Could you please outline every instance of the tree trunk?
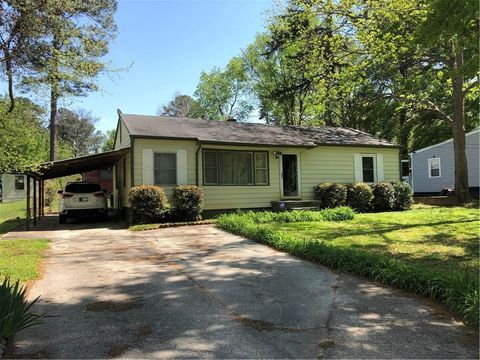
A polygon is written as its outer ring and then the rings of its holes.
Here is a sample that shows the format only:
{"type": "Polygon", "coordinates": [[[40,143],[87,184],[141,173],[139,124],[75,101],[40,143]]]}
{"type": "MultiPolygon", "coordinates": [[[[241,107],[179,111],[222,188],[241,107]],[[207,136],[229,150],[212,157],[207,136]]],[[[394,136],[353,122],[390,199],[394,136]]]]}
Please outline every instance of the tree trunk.
{"type": "Polygon", "coordinates": [[[13,71],[12,60],[10,56],[6,56],[5,59],[6,72],[8,81],[8,93],[10,101],[10,105],[8,111],[8,112],[12,112],[14,110],[15,106],[14,88],[13,85],[13,71]]]}
{"type": "Polygon", "coordinates": [[[455,192],[457,204],[461,205],[470,202],[470,197],[468,179],[468,172],[465,140],[464,117],[464,100],[462,92],[464,83],[463,79],[463,75],[461,70],[463,66],[463,50],[458,43],[454,43],[453,48],[454,56],[452,81],[453,111],[452,127],[454,148],[455,168],[455,192]]]}
{"type": "Polygon", "coordinates": [[[51,84],[50,115],[50,161],[56,160],[57,156],[57,114],[58,94],[56,88],[57,88],[56,84],[51,84]]]}

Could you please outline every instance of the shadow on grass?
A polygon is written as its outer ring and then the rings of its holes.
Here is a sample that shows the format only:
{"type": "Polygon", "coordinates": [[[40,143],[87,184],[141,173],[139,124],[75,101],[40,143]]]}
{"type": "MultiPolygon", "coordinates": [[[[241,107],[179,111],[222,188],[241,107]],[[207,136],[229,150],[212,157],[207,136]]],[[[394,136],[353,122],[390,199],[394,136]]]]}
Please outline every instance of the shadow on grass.
{"type": "Polygon", "coordinates": [[[0,223],[0,236],[8,232],[16,229],[25,224],[25,219],[10,219],[0,223]]]}

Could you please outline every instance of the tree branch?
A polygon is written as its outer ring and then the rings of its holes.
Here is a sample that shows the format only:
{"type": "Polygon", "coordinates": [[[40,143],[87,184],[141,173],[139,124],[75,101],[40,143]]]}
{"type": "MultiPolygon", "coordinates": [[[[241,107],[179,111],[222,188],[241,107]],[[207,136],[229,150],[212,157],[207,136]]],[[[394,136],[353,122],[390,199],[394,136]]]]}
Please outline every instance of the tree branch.
{"type": "Polygon", "coordinates": [[[462,97],[465,97],[469,91],[479,83],[479,78],[477,77],[474,81],[467,86],[462,92],[462,97]]]}

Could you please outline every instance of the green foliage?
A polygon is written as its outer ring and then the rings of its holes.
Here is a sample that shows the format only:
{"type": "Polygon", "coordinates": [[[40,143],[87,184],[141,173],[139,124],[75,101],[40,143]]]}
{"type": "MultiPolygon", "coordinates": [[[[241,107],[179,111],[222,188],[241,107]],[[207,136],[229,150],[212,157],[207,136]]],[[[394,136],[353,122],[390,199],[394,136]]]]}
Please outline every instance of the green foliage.
{"type": "Polygon", "coordinates": [[[180,221],[195,221],[201,219],[201,213],[203,209],[203,199],[204,195],[202,189],[196,186],[190,185],[178,185],[173,190],[173,201],[172,199],[173,207],[174,217],[180,221]]]}
{"type": "Polygon", "coordinates": [[[197,105],[194,99],[187,95],[183,95],[177,92],[174,97],[169,103],[164,105],[157,111],[158,115],[176,117],[183,117],[194,116],[193,111],[197,105]]]}
{"type": "MultiPolygon", "coordinates": [[[[268,226],[256,223],[252,217],[236,214],[220,216],[217,220],[217,226],[229,232],[246,237],[285,252],[344,271],[367,277],[378,282],[392,285],[408,291],[425,295],[444,303],[459,314],[468,322],[474,326],[478,326],[479,320],[478,306],[480,302],[480,297],[477,273],[458,267],[453,270],[446,271],[440,266],[432,267],[430,263],[422,264],[397,259],[386,253],[375,251],[373,247],[359,247],[348,237],[349,246],[342,243],[336,244],[309,236],[305,237],[305,232],[297,230],[297,224],[283,225],[288,230],[288,226],[296,226],[290,231],[281,230],[276,226],[268,226]]],[[[372,217],[370,226],[366,233],[368,238],[375,234],[378,229],[376,218],[379,214],[365,214],[364,216],[372,217]]],[[[355,224],[348,225],[353,228],[353,233],[357,233],[364,225],[361,220],[356,220],[355,224]]],[[[310,229],[316,225],[329,223],[309,223],[300,229],[310,229]]],[[[319,233],[324,234],[334,230],[323,229],[319,233]]],[[[415,215],[417,219],[423,215],[415,215]]],[[[402,219],[397,220],[401,225],[402,219]]]]}
{"type": "Polygon", "coordinates": [[[83,110],[72,111],[61,107],[58,112],[58,133],[59,139],[71,149],[74,157],[82,156],[94,153],[98,153],[104,141],[104,136],[99,130],[95,130],[95,124],[98,120],[90,112],[83,110]]]}
{"type": "Polygon", "coordinates": [[[373,195],[372,188],[368,184],[362,183],[354,183],[349,185],[347,191],[347,204],[354,209],[359,212],[367,212],[371,210],[371,203],[373,199],[373,195]]]}
{"type": "Polygon", "coordinates": [[[45,315],[36,314],[32,312],[32,306],[38,301],[38,297],[28,304],[26,297],[27,288],[19,283],[19,279],[14,283],[7,277],[0,286],[0,340],[10,338],[20,331],[36,325],[41,324],[41,318],[45,315]]]}
{"type": "Polygon", "coordinates": [[[409,210],[413,204],[413,191],[411,187],[407,182],[402,182],[398,181],[392,183],[394,190],[394,195],[395,199],[394,208],[396,210],[409,210]]]}
{"type": "Polygon", "coordinates": [[[102,152],[110,151],[114,149],[115,142],[115,138],[116,130],[114,129],[110,129],[112,130],[107,130],[104,137],[104,141],[102,147],[102,152]]]}
{"type": "Polygon", "coordinates": [[[315,199],[319,200],[321,208],[333,208],[344,205],[346,203],[347,195],[347,189],[346,185],[337,183],[324,183],[317,185],[314,189],[315,199]]]}
{"type": "Polygon", "coordinates": [[[133,214],[133,222],[137,224],[159,223],[165,216],[170,206],[164,191],[161,187],[149,185],[138,185],[140,186],[135,186],[130,189],[128,198],[130,203],[133,214]]]}
{"type": "Polygon", "coordinates": [[[227,216],[238,216],[239,219],[247,218],[257,224],[282,223],[308,222],[313,221],[344,221],[354,219],[355,213],[350,207],[338,207],[333,209],[326,209],[318,211],[313,211],[297,210],[281,212],[257,211],[238,212],[234,215],[221,215],[220,218],[227,216]]]}
{"type": "Polygon", "coordinates": [[[373,197],[372,204],[374,211],[389,211],[394,209],[395,203],[395,190],[392,184],[388,182],[381,182],[372,186],[373,197]]]}
{"type": "Polygon", "coordinates": [[[215,67],[210,73],[202,72],[201,76],[194,95],[195,102],[190,112],[190,116],[218,120],[225,120],[232,117],[240,121],[246,120],[254,108],[248,98],[249,94],[248,79],[241,59],[234,57],[230,61],[224,70],[215,67]]]}
{"type": "Polygon", "coordinates": [[[0,98],[0,173],[13,173],[22,172],[29,169],[35,169],[38,164],[48,159],[48,134],[42,123],[43,112],[41,108],[27,99],[17,99],[15,109],[11,112],[7,112],[10,105],[9,101],[5,98],[0,98]]]}

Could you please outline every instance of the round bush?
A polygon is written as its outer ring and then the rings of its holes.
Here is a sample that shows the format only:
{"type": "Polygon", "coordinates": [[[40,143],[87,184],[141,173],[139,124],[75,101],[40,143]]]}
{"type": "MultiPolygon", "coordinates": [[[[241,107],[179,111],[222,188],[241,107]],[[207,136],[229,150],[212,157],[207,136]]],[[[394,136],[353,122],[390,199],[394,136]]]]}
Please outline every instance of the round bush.
{"type": "Polygon", "coordinates": [[[382,182],[372,186],[373,198],[372,203],[374,211],[388,211],[393,209],[395,205],[395,192],[394,188],[392,184],[387,182],[382,182]]]}
{"type": "Polygon", "coordinates": [[[199,187],[190,185],[181,185],[173,188],[173,198],[174,214],[175,218],[179,221],[195,221],[201,219],[201,213],[203,209],[203,191],[199,187]]]}
{"type": "Polygon", "coordinates": [[[394,209],[397,210],[401,210],[401,211],[410,209],[413,203],[413,191],[411,187],[407,182],[402,182],[398,181],[392,183],[394,189],[395,199],[394,209]]]}
{"type": "Polygon", "coordinates": [[[320,208],[333,208],[344,205],[346,203],[347,195],[347,188],[345,185],[337,183],[323,183],[318,185],[314,188],[315,198],[320,201],[320,208]]]}
{"type": "Polygon", "coordinates": [[[358,212],[367,212],[371,210],[373,195],[372,188],[368,184],[362,183],[354,183],[349,185],[347,191],[347,205],[354,209],[358,212]]]}
{"type": "Polygon", "coordinates": [[[129,200],[133,214],[133,222],[137,224],[157,223],[162,221],[169,207],[169,203],[164,191],[161,187],[149,185],[141,185],[132,187],[129,192],[129,200]]]}

